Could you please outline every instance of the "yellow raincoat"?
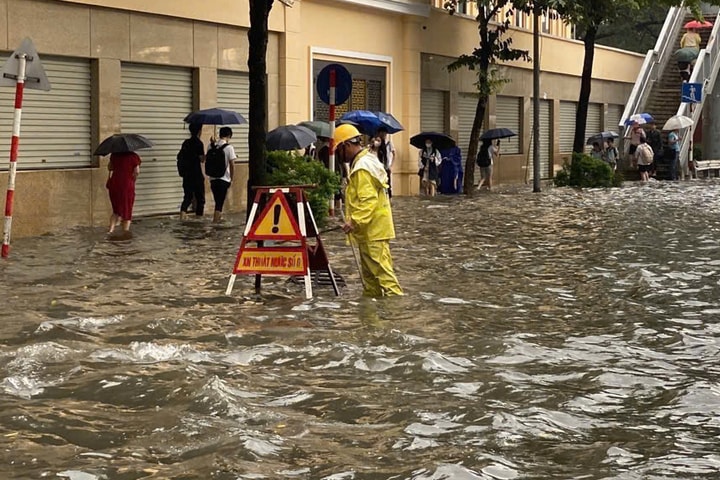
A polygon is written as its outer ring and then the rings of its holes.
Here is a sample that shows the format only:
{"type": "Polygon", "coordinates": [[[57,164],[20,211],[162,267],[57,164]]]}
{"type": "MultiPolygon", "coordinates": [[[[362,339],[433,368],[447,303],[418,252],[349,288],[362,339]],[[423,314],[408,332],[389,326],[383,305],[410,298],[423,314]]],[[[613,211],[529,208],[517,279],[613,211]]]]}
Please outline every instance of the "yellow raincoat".
{"type": "Polygon", "coordinates": [[[345,194],[346,202],[346,219],[352,222],[354,228],[351,234],[351,241],[357,244],[360,253],[361,267],[365,296],[403,295],[402,290],[395,275],[389,247],[389,240],[395,238],[395,233],[389,199],[386,190],[388,186],[388,178],[385,170],[375,154],[367,150],[363,150],[353,160],[345,194]]]}

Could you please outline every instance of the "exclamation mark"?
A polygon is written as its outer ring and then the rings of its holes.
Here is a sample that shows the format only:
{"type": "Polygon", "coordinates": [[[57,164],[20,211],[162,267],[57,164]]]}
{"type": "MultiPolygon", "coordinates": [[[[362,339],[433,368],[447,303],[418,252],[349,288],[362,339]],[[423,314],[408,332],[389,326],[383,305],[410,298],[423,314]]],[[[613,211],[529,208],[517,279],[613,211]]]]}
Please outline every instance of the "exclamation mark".
{"type": "Polygon", "coordinates": [[[279,205],[275,205],[273,213],[273,218],[274,218],[272,230],[273,233],[278,233],[279,229],[278,225],[280,217],[281,211],[281,205],[277,204],[279,205]]]}

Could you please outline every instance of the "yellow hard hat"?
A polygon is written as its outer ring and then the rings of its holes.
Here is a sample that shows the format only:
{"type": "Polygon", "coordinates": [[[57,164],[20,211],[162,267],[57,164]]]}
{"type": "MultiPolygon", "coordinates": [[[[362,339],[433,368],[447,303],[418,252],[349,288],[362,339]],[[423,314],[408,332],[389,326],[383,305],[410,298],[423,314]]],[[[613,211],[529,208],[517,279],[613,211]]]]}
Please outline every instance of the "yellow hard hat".
{"type": "Polygon", "coordinates": [[[340,144],[347,141],[360,136],[361,134],[355,126],[348,124],[341,124],[335,128],[333,136],[334,144],[336,147],[340,144]]]}

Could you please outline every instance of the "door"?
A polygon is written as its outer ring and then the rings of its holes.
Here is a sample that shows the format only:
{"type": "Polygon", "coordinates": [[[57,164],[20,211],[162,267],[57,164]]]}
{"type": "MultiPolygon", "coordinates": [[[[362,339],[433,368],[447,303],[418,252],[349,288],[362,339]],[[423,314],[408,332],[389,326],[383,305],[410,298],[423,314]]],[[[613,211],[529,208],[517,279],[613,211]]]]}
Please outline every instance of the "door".
{"type": "Polygon", "coordinates": [[[517,154],[521,153],[520,143],[521,133],[521,113],[522,99],[519,97],[497,96],[496,103],[496,126],[499,128],[509,128],[519,135],[501,140],[502,154],[517,154]]]}
{"type": "MultiPolygon", "coordinates": [[[[90,167],[92,163],[91,138],[91,75],[89,60],[48,58],[42,57],[42,65],[51,84],[51,90],[47,92],[25,88],[23,97],[20,140],[17,169],[52,169],[90,167]]],[[[5,107],[0,110],[0,150],[5,156],[9,151],[13,125],[15,88],[0,88],[0,103],[5,107]]],[[[7,169],[6,165],[0,165],[0,169],[7,169]]]]}
{"type": "MultiPolygon", "coordinates": [[[[551,177],[550,163],[552,156],[551,151],[552,143],[551,112],[549,100],[540,100],[540,179],[546,179],[551,177]]],[[[528,175],[527,180],[529,184],[533,182],[534,168],[533,152],[534,148],[533,143],[536,139],[532,138],[530,145],[530,150],[527,163],[528,167],[527,169],[528,175]]],[[[534,108],[531,100],[529,112],[531,132],[533,132],[534,108]]]]}
{"type": "Polygon", "coordinates": [[[134,212],[138,215],[163,214],[179,212],[179,206],[183,197],[182,180],[177,174],[176,156],[184,139],[188,137],[188,131],[182,119],[192,110],[192,73],[190,69],[134,64],[123,64],[121,79],[121,127],[123,133],[137,133],[147,137],[156,144],[152,149],[138,151],[142,159],[141,173],[136,184],[136,199],[134,212]]]}
{"type": "Polygon", "coordinates": [[[421,131],[432,131],[442,133],[446,133],[446,95],[444,91],[423,89],[421,95],[421,131]]]}
{"type": "MultiPolygon", "coordinates": [[[[247,73],[233,72],[218,72],[217,85],[217,107],[235,111],[239,113],[247,120],[249,120],[249,77],[247,73]]],[[[249,125],[247,123],[240,125],[229,125],[233,131],[233,135],[232,142],[234,146],[238,161],[248,161],[248,139],[249,125]]]]}
{"type": "Polygon", "coordinates": [[[568,154],[572,152],[573,148],[575,130],[577,106],[576,102],[561,101],[559,104],[560,113],[559,111],[559,153],[568,154]]]}

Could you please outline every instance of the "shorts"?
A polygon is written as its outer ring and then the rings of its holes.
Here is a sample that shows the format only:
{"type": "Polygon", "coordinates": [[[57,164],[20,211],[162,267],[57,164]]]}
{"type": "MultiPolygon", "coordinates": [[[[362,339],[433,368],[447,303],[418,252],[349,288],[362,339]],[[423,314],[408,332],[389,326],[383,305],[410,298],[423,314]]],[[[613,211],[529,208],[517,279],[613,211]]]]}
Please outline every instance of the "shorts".
{"type": "Polygon", "coordinates": [[[489,179],[492,175],[493,167],[491,166],[487,166],[489,167],[479,167],[481,177],[485,179],[489,179]]]}
{"type": "Polygon", "coordinates": [[[653,168],[653,164],[649,164],[651,165],[638,165],[638,168],[639,172],[651,172],[653,168]]]}

